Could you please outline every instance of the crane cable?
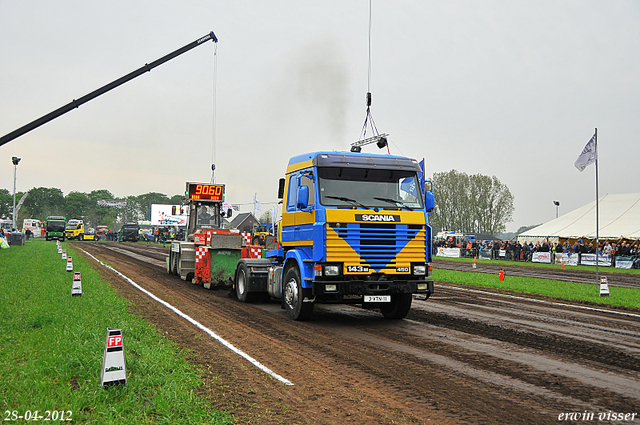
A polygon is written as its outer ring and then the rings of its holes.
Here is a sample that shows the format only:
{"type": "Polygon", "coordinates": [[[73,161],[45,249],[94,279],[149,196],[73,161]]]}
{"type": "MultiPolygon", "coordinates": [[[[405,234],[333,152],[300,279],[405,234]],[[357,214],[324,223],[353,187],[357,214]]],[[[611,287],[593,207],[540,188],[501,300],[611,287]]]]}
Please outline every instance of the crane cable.
{"type": "Polygon", "coordinates": [[[213,62],[213,74],[212,113],[212,145],[211,162],[212,166],[211,184],[215,184],[215,157],[216,135],[216,111],[217,86],[216,82],[217,78],[217,43],[214,43],[213,62]]]}
{"type": "MultiPolygon", "coordinates": [[[[368,123],[374,136],[379,136],[379,132],[372,116],[370,108],[372,102],[371,89],[371,75],[372,71],[371,48],[371,38],[372,16],[372,0],[369,0],[369,12],[368,35],[368,70],[367,87],[366,104],[367,106],[364,124],[362,129],[361,140],[366,139],[367,127],[368,123]]],[[[387,145],[388,154],[390,154],[388,143],[387,145]]]]}

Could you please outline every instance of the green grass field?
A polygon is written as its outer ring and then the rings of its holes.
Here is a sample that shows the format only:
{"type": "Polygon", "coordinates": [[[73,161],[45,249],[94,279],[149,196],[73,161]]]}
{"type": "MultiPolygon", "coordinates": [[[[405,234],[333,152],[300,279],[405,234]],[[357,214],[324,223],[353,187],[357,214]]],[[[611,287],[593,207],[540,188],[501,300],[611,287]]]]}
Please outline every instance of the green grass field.
{"type": "Polygon", "coordinates": [[[37,240],[0,251],[0,409],[2,420],[12,422],[12,415],[23,416],[27,410],[46,417],[48,411],[64,412],[64,417],[79,423],[106,424],[231,424],[231,415],[210,409],[206,401],[194,395],[194,390],[201,384],[200,371],[186,360],[187,353],[157,333],[152,326],[127,312],[127,301],[117,295],[81,255],[72,254],[74,270],[82,273],[83,296],[71,296],[73,273],[65,271],[66,262],[61,259],[53,241],[37,240]],[[123,329],[127,375],[127,386],[102,387],[100,380],[107,327],[123,329]]]}

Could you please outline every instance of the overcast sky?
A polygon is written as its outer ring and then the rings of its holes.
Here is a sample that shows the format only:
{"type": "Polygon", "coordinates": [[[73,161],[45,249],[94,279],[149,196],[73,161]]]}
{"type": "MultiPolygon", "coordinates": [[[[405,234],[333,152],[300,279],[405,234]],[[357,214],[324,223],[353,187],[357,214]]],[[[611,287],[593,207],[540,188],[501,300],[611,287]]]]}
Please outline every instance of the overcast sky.
{"type": "MultiPolygon", "coordinates": [[[[228,202],[251,204],[255,192],[265,209],[276,203],[277,185],[291,156],[317,150],[347,150],[360,136],[366,112],[369,0],[209,1],[0,1],[0,137],[96,89],[213,31],[220,43],[209,42],[0,147],[0,187],[13,191],[12,155],[22,158],[17,171],[17,191],[26,191],[34,187],[56,187],[64,192],[106,189],[118,197],[156,192],[172,195],[184,192],[185,181],[210,181],[212,159],[217,164],[216,183],[225,183],[228,202]]],[[[581,173],[572,165],[598,127],[600,194],[639,192],[637,166],[640,156],[640,1],[479,1],[373,0],[371,90],[373,97],[372,114],[379,131],[389,133],[391,153],[426,160],[426,176],[453,169],[470,174],[496,175],[515,195],[514,221],[506,226],[509,231],[555,219],[554,201],[559,201],[561,215],[595,200],[595,166],[581,173]]],[[[372,144],[363,151],[383,153],[372,144]]]]}

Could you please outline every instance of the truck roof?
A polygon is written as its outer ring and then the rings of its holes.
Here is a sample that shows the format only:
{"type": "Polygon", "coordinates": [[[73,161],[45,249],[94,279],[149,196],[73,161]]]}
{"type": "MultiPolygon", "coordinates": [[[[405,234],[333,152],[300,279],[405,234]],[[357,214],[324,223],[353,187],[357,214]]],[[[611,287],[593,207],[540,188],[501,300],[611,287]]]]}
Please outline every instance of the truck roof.
{"type": "Polygon", "coordinates": [[[401,169],[417,171],[421,171],[420,165],[415,159],[399,156],[389,155],[346,152],[334,151],[320,151],[296,156],[290,159],[286,172],[289,173],[312,166],[331,166],[336,167],[348,165],[353,168],[367,168],[374,167],[382,169],[401,169]]]}

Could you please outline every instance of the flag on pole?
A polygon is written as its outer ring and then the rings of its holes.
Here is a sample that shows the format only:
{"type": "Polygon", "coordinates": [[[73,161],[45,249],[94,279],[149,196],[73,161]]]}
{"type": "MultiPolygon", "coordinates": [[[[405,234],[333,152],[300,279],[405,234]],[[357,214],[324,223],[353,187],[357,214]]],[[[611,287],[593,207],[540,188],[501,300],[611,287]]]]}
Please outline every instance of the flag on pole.
{"type": "Polygon", "coordinates": [[[261,210],[261,203],[257,198],[257,194],[258,193],[254,194],[254,212],[260,212],[261,210]]]}
{"type": "Polygon", "coordinates": [[[586,145],[582,152],[574,164],[577,169],[581,172],[589,165],[595,162],[597,158],[596,137],[595,133],[590,140],[586,145]]]}

